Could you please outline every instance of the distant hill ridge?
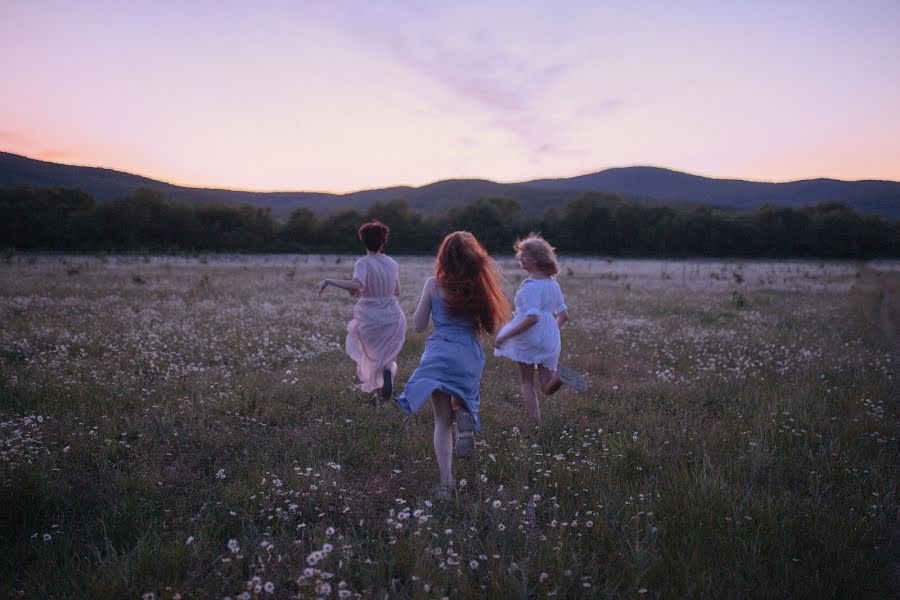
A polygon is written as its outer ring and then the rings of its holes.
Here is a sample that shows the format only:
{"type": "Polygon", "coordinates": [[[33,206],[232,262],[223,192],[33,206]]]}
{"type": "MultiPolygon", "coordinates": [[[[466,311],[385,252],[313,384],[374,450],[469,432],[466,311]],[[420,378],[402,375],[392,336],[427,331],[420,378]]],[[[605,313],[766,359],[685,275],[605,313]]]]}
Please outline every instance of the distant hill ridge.
{"type": "Polygon", "coordinates": [[[846,202],[860,212],[887,214],[891,211],[896,219],[900,210],[900,182],[879,180],[848,181],[824,178],[779,183],[711,178],[655,167],[637,167],[614,168],[590,174],[564,179],[542,179],[525,182],[521,185],[555,189],[582,189],[617,193],[666,201],[690,201],[704,204],[728,206],[743,209],[753,209],[766,202],[782,206],[799,207],[825,202],[846,202]]]}
{"type": "Polygon", "coordinates": [[[430,213],[444,212],[455,204],[471,202],[484,197],[505,197],[518,199],[525,213],[539,215],[552,206],[561,210],[570,201],[590,191],[618,194],[628,199],[690,208],[703,204],[727,210],[749,210],[766,203],[797,208],[824,202],[844,202],[861,213],[879,213],[892,220],[900,218],[900,182],[875,180],[851,181],[816,179],[779,183],[710,178],[656,167],[640,166],[609,169],[572,178],[540,179],[517,183],[504,183],[475,179],[448,179],[419,187],[401,186],[339,194],[297,191],[281,192],[256,192],[179,186],[128,173],[102,168],[66,165],[38,160],[0,151],[0,187],[28,184],[38,187],[63,187],[82,188],[100,201],[131,195],[139,186],[157,189],[172,199],[195,203],[247,204],[271,208],[273,216],[284,219],[295,209],[305,207],[321,214],[335,209],[352,208],[362,211],[375,202],[405,198],[415,210],[430,213]]]}

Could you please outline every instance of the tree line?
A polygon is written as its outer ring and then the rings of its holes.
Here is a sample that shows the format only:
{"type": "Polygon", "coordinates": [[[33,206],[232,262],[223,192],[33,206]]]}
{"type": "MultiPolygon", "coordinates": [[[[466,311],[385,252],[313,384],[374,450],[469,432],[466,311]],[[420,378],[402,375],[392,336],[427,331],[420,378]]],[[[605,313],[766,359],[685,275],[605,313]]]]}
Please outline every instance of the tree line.
{"type": "Polygon", "coordinates": [[[80,189],[20,186],[0,189],[0,245],[10,249],[79,252],[219,252],[359,253],[361,246],[355,236],[360,223],[379,218],[391,228],[390,252],[396,254],[432,254],[445,233],[460,229],[470,230],[493,252],[507,252],[516,239],[537,230],[565,253],[615,256],[885,258],[900,258],[900,221],[891,222],[878,215],[860,215],[843,203],[826,203],[798,209],[768,205],[743,213],[726,213],[704,207],[689,210],[627,201],[614,194],[588,193],[568,203],[563,210],[549,209],[541,216],[525,215],[516,199],[486,198],[453,207],[439,216],[418,213],[403,199],[374,204],[364,211],[341,209],[319,217],[304,207],[293,212],[285,223],[275,219],[268,208],[214,204],[191,204],[167,200],[162,192],[144,188],[136,190],[131,196],[100,203],[80,189]]]}

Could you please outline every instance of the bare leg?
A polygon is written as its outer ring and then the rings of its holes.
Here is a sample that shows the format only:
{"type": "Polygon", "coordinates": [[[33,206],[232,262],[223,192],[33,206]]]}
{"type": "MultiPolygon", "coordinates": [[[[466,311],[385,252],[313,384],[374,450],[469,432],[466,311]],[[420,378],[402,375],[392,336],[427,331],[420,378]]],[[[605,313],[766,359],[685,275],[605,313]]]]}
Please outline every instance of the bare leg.
{"type": "Polygon", "coordinates": [[[557,373],[548,369],[542,365],[538,365],[538,373],[541,389],[543,393],[549,396],[552,395],[560,389],[562,385],[562,382],[557,373]]]}
{"type": "Polygon", "coordinates": [[[437,390],[432,393],[432,404],[435,420],[433,439],[435,453],[440,472],[440,485],[452,486],[452,453],[453,449],[452,432],[452,413],[450,395],[437,390]]]}
{"type": "Polygon", "coordinates": [[[541,418],[540,409],[534,388],[534,365],[523,363],[518,363],[520,371],[522,393],[526,411],[531,419],[534,426],[540,427],[542,423],[541,418]]]}

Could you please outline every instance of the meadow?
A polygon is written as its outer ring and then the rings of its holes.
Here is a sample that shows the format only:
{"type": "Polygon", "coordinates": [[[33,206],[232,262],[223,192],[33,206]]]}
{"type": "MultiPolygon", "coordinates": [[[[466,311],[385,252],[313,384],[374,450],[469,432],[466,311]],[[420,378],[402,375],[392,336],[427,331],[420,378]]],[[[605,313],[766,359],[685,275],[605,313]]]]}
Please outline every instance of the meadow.
{"type": "MultiPolygon", "coordinates": [[[[896,323],[900,322],[900,263],[888,262],[607,260],[563,257],[560,280],[572,317],[563,331],[563,360],[588,376],[587,394],[566,390],[542,402],[544,428],[528,429],[513,364],[489,355],[482,384],[482,422],[473,458],[455,461],[456,498],[441,504],[430,497],[437,478],[430,411],[410,416],[355,389],[352,363],[343,353],[344,330],[355,300],[330,288],[321,299],[310,290],[321,277],[350,277],[353,256],[49,256],[11,255],[0,269],[0,595],[14,598],[546,598],[882,598],[900,591],[898,512],[896,323]]],[[[410,317],[432,262],[425,258],[400,258],[403,308],[410,317]]],[[[400,360],[400,387],[417,363],[426,335],[409,332],[400,360]]],[[[509,256],[501,257],[511,298],[522,276],[509,256]]]]}

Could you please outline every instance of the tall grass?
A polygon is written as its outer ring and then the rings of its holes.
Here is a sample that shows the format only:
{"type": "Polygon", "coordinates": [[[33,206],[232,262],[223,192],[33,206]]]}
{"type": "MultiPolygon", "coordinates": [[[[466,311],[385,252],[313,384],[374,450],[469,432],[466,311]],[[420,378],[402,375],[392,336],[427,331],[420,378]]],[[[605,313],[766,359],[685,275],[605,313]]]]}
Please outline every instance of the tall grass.
{"type": "MultiPolygon", "coordinates": [[[[0,594],[12,597],[63,598],[388,597],[875,598],[896,594],[898,496],[895,358],[886,343],[879,311],[882,289],[898,285],[895,265],[881,263],[877,275],[856,264],[613,261],[565,260],[561,282],[573,319],[563,332],[563,361],[588,374],[590,389],[584,396],[565,391],[541,402],[545,420],[542,430],[528,430],[513,365],[489,356],[482,385],[483,425],[473,458],[453,464],[459,486],[452,501],[439,504],[430,497],[438,473],[431,447],[432,418],[377,405],[353,387],[353,365],[340,351],[353,300],[336,294],[320,300],[309,292],[315,280],[351,268],[331,257],[210,257],[205,260],[14,256],[0,268],[0,594]]],[[[410,314],[430,266],[425,259],[402,259],[403,307],[410,314]]],[[[400,359],[400,385],[416,365],[425,336],[410,334],[400,359]]]]}

